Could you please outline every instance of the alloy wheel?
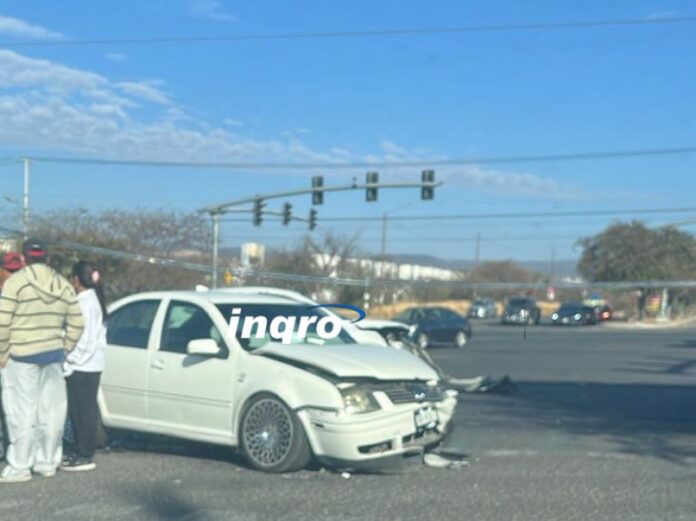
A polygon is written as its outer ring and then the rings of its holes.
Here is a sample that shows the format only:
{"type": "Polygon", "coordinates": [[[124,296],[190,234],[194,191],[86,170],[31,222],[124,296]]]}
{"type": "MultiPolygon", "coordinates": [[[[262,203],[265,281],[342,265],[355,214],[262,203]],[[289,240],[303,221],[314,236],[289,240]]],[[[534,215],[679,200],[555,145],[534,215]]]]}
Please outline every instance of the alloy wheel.
{"type": "Polygon", "coordinates": [[[244,439],[244,445],[250,458],[259,465],[263,467],[271,467],[283,461],[287,456],[291,448],[294,434],[293,421],[287,408],[277,400],[269,398],[265,398],[252,404],[245,416],[242,432],[244,439]]]}

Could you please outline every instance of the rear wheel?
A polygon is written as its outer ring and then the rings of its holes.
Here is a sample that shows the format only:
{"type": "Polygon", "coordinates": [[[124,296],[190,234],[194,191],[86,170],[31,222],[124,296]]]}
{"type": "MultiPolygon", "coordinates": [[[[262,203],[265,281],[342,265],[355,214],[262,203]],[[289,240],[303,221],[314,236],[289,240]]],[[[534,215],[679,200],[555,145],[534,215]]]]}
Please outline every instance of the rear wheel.
{"type": "Polygon", "coordinates": [[[311,451],[302,425],[295,412],[289,409],[287,405],[275,396],[268,393],[263,393],[252,398],[245,408],[240,425],[240,443],[242,451],[250,465],[259,471],[278,473],[296,471],[305,467],[311,459],[311,451]]]}
{"type": "Polygon", "coordinates": [[[466,333],[463,331],[458,331],[456,335],[455,336],[454,343],[455,347],[459,348],[463,348],[467,345],[468,341],[468,337],[466,333]]]}

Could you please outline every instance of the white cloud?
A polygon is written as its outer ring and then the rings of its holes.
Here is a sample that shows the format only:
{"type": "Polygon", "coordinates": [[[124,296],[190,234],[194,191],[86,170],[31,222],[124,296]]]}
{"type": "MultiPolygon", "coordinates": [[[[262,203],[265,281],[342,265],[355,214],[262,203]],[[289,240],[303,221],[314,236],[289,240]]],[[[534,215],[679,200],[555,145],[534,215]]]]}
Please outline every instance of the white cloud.
{"type": "MultiPolygon", "coordinates": [[[[7,50],[0,50],[0,142],[7,146],[112,158],[181,161],[323,163],[413,161],[433,161],[447,158],[422,149],[410,149],[389,140],[382,141],[380,153],[371,155],[359,154],[344,146],[330,147],[324,151],[310,148],[294,134],[282,139],[254,139],[239,134],[240,121],[229,118],[224,121],[226,127],[214,127],[192,115],[161,90],[162,82],[157,80],[115,82],[102,75],[46,60],[32,58],[7,50]],[[147,109],[147,121],[143,120],[142,109],[147,109]]],[[[531,174],[496,170],[477,166],[437,167],[437,179],[446,180],[448,186],[463,186],[470,190],[495,194],[550,199],[568,199],[582,192],[549,178],[531,174]]],[[[384,177],[413,179],[414,168],[379,168],[384,177]]],[[[342,171],[346,176],[364,174],[364,167],[342,171]]]]}
{"type": "Polygon", "coordinates": [[[49,30],[41,26],[29,23],[20,19],[0,15],[0,34],[4,34],[16,37],[20,37],[43,40],[59,40],[64,38],[64,35],[49,30]]]}
{"type": "Polygon", "coordinates": [[[122,62],[128,59],[126,54],[112,52],[105,55],[108,60],[118,63],[122,62]]]}
{"type": "Polygon", "coordinates": [[[144,81],[130,82],[122,82],[116,83],[116,87],[123,93],[130,96],[154,103],[163,105],[171,103],[169,97],[158,88],[164,84],[161,80],[142,80],[144,81]]]}
{"type": "Polygon", "coordinates": [[[224,118],[223,123],[227,126],[236,128],[241,127],[243,126],[243,122],[241,120],[230,118],[224,118]]]}
{"type": "Polygon", "coordinates": [[[191,0],[189,4],[190,13],[196,17],[221,22],[235,22],[237,17],[224,11],[221,2],[214,0],[191,0]]]}
{"type": "Polygon", "coordinates": [[[533,174],[498,170],[478,165],[467,165],[459,167],[449,166],[441,170],[441,179],[447,179],[447,184],[459,184],[478,191],[507,196],[516,196],[549,199],[583,199],[587,194],[579,187],[566,185],[554,179],[533,174]]]}

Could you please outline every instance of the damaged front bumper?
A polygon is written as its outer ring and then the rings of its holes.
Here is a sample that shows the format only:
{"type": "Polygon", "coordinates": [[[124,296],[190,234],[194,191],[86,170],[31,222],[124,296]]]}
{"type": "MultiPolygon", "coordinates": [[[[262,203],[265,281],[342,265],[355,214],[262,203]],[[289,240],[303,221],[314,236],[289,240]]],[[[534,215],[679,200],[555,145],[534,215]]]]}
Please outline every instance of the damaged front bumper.
{"type": "Polygon", "coordinates": [[[444,399],[436,402],[422,402],[396,405],[382,399],[382,410],[363,414],[346,414],[341,412],[309,408],[297,411],[315,456],[319,462],[338,468],[367,471],[376,471],[395,466],[401,465],[419,457],[425,448],[436,445],[449,433],[451,422],[457,402],[457,391],[448,391],[444,399]],[[425,425],[417,426],[417,418],[423,411],[429,415],[436,411],[436,419],[425,425]]]}

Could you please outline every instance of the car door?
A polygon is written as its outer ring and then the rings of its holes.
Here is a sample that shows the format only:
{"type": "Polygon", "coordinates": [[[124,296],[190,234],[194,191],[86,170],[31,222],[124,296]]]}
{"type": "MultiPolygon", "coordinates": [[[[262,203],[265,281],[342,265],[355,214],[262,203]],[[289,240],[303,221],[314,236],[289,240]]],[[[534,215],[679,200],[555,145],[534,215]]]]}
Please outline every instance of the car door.
{"type": "Polygon", "coordinates": [[[424,324],[424,327],[431,341],[438,343],[447,342],[447,324],[442,314],[442,310],[436,308],[426,309],[424,324]]]}
{"type": "Polygon", "coordinates": [[[105,368],[101,377],[100,404],[106,425],[127,428],[145,429],[148,423],[146,396],[149,357],[148,348],[152,341],[153,324],[162,300],[156,299],[146,299],[127,303],[110,313],[107,322],[107,346],[105,368]]]}
{"type": "Polygon", "coordinates": [[[159,332],[157,344],[150,354],[148,386],[148,409],[154,431],[213,442],[230,442],[233,437],[232,428],[232,393],[234,377],[234,368],[230,351],[223,334],[226,324],[213,320],[214,315],[219,320],[219,315],[213,305],[174,299],[166,303],[166,309],[156,327],[159,332]],[[187,345],[193,340],[213,338],[221,349],[216,356],[187,355],[187,345]]]}
{"type": "Polygon", "coordinates": [[[460,331],[466,331],[466,323],[465,319],[453,311],[448,309],[442,309],[441,312],[443,324],[443,333],[444,341],[450,342],[454,342],[456,334],[460,331]]]}

